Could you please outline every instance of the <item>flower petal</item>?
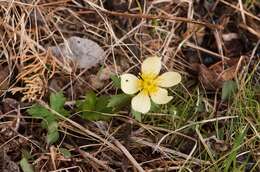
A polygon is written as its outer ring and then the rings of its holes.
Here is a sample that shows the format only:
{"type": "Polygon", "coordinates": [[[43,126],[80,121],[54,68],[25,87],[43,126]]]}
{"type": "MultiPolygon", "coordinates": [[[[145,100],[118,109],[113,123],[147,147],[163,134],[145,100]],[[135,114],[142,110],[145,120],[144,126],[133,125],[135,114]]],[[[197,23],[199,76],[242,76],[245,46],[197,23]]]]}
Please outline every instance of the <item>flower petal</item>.
{"type": "Polygon", "coordinates": [[[133,94],[139,91],[138,82],[139,79],[134,75],[132,74],[124,74],[122,75],[121,76],[121,88],[124,93],[129,94],[133,94]]]}
{"type": "Polygon", "coordinates": [[[165,104],[169,102],[173,98],[172,96],[168,96],[168,91],[166,89],[160,88],[156,88],[159,89],[155,92],[150,94],[151,98],[152,99],[154,103],[159,104],[165,104]]]}
{"type": "Polygon", "coordinates": [[[158,86],[164,87],[169,88],[167,87],[171,87],[175,85],[176,85],[181,82],[181,75],[179,73],[175,72],[167,72],[165,73],[164,73],[157,78],[157,82],[158,86]]]}
{"type": "Polygon", "coordinates": [[[152,56],[154,57],[150,57],[144,60],[141,67],[142,74],[146,75],[147,74],[152,74],[156,76],[158,75],[161,69],[161,58],[160,58],[156,56],[152,56]]]}
{"type": "Polygon", "coordinates": [[[132,108],[136,111],[140,112],[144,114],[148,112],[150,109],[151,105],[150,98],[148,94],[141,91],[140,93],[133,98],[131,102],[132,108]]]}

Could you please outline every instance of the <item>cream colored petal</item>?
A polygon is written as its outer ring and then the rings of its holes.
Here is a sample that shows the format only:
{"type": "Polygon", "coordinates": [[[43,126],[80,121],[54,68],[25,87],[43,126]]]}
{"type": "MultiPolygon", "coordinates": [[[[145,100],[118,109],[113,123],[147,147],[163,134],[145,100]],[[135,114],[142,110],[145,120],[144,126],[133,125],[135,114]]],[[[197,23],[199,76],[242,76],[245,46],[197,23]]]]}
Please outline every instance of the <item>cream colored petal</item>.
{"type": "Polygon", "coordinates": [[[159,104],[165,104],[169,102],[170,100],[171,102],[172,96],[168,96],[168,92],[167,90],[162,88],[157,88],[159,89],[155,92],[151,94],[150,93],[151,99],[152,99],[154,103],[159,104]]]}
{"type": "Polygon", "coordinates": [[[124,74],[122,75],[121,76],[121,88],[124,93],[129,94],[133,94],[139,91],[138,82],[139,79],[134,75],[130,74],[124,74]]]}
{"type": "Polygon", "coordinates": [[[149,112],[151,105],[150,99],[149,95],[144,93],[145,92],[141,92],[133,98],[131,102],[132,108],[136,111],[140,112],[144,114],[148,112],[149,112]]]}
{"type": "Polygon", "coordinates": [[[171,87],[175,85],[176,85],[181,82],[181,75],[179,73],[175,72],[167,72],[161,75],[157,78],[158,86],[164,87],[169,88],[167,87],[171,87]]]}
{"type": "Polygon", "coordinates": [[[154,57],[149,57],[143,61],[141,68],[142,74],[146,75],[147,74],[152,74],[156,76],[158,75],[161,69],[161,58],[160,58],[156,56],[152,56],[154,57]]]}

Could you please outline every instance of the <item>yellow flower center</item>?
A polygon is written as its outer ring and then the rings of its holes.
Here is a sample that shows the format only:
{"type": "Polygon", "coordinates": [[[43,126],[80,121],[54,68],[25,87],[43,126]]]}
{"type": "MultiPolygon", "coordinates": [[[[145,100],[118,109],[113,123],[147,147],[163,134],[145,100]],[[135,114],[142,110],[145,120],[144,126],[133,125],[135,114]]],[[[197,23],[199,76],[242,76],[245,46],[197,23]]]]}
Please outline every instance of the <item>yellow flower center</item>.
{"type": "Polygon", "coordinates": [[[141,76],[141,80],[140,78],[138,82],[139,88],[139,89],[143,91],[143,93],[147,94],[150,93],[150,94],[156,92],[158,88],[157,83],[156,75],[152,74],[142,74],[141,76]]]}

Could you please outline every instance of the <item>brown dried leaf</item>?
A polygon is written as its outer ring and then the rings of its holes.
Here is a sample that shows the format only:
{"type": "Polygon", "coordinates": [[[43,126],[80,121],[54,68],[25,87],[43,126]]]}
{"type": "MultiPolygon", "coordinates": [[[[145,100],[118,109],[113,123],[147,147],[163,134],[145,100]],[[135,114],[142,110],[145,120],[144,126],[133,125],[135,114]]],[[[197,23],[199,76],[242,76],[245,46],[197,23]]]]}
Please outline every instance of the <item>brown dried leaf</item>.
{"type": "Polygon", "coordinates": [[[222,81],[225,81],[234,79],[237,74],[237,71],[240,67],[240,60],[243,61],[243,59],[230,59],[232,60],[221,61],[209,67],[209,69],[214,71],[220,77],[222,81]]]}
{"type": "Polygon", "coordinates": [[[241,62],[243,62],[243,56],[242,59],[233,59],[225,61],[221,61],[216,63],[208,68],[203,64],[193,64],[193,66],[194,70],[198,71],[200,81],[205,88],[210,90],[214,90],[222,87],[224,81],[226,81],[231,80],[235,78],[239,69],[241,66],[241,62]]]}
{"type": "Polygon", "coordinates": [[[106,83],[102,80],[96,75],[91,75],[89,76],[90,84],[93,88],[98,89],[102,88],[105,84],[106,83]]]}
{"type": "Polygon", "coordinates": [[[108,66],[104,68],[101,70],[100,71],[98,74],[99,79],[103,81],[109,80],[111,77],[111,76],[116,74],[117,73],[122,73],[122,70],[120,66],[116,66],[115,68],[115,65],[108,65],[108,66]]]}
{"type": "Polygon", "coordinates": [[[212,136],[206,139],[206,143],[216,152],[220,153],[221,152],[225,152],[229,150],[230,149],[230,145],[228,144],[223,140],[218,139],[216,136],[212,136]]]}
{"type": "Polygon", "coordinates": [[[199,79],[202,84],[205,88],[210,90],[214,90],[221,87],[222,83],[222,82],[219,78],[217,73],[215,71],[211,70],[204,65],[205,64],[200,64],[199,67],[199,79]]]}
{"type": "Polygon", "coordinates": [[[8,67],[4,67],[0,65],[0,94],[3,94],[1,93],[8,89],[9,85],[9,78],[8,80],[9,75],[9,71],[8,67]]]}

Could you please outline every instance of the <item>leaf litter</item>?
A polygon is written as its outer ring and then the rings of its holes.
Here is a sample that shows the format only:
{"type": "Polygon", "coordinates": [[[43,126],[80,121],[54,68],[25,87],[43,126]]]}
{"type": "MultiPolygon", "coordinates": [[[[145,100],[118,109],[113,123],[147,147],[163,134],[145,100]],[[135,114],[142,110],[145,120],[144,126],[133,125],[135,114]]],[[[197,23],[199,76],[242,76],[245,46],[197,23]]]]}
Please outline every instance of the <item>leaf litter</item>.
{"type": "Polygon", "coordinates": [[[254,93],[259,83],[259,16],[259,3],[255,1],[247,1],[242,6],[236,1],[225,0],[215,1],[159,1],[85,1],[77,0],[69,1],[29,0],[18,2],[19,1],[0,1],[0,35],[1,39],[0,50],[0,91],[1,95],[0,110],[0,152],[4,148],[5,159],[1,162],[10,162],[16,170],[51,171],[67,170],[84,171],[153,171],[181,170],[203,171],[219,169],[232,161],[226,161],[224,157],[231,154],[233,166],[224,167],[226,171],[241,168],[259,171],[256,133],[259,119],[255,114],[259,113],[259,93],[254,93]],[[133,112],[124,105],[129,104],[129,98],[121,94],[119,75],[126,72],[137,73],[139,65],[149,55],[163,56],[164,70],[175,70],[182,73],[184,81],[182,86],[170,90],[174,97],[171,104],[157,107],[150,115],[144,115],[133,112]],[[238,128],[244,126],[251,128],[239,137],[238,128]],[[27,150],[31,156],[24,156],[22,149],[27,150]],[[173,20],[176,16],[186,21],[173,20]],[[62,115],[58,117],[51,109],[62,115]],[[210,154],[214,155],[213,160],[208,158],[210,154]],[[34,109],[32,116],[27,112],[34,109]],[[230,151],[236,150],[237,156],[230,151]],[[200,127],[196,131],[194,125],[200,127]],[[199,106],[200,110],[194,110],[199,106]]]}

